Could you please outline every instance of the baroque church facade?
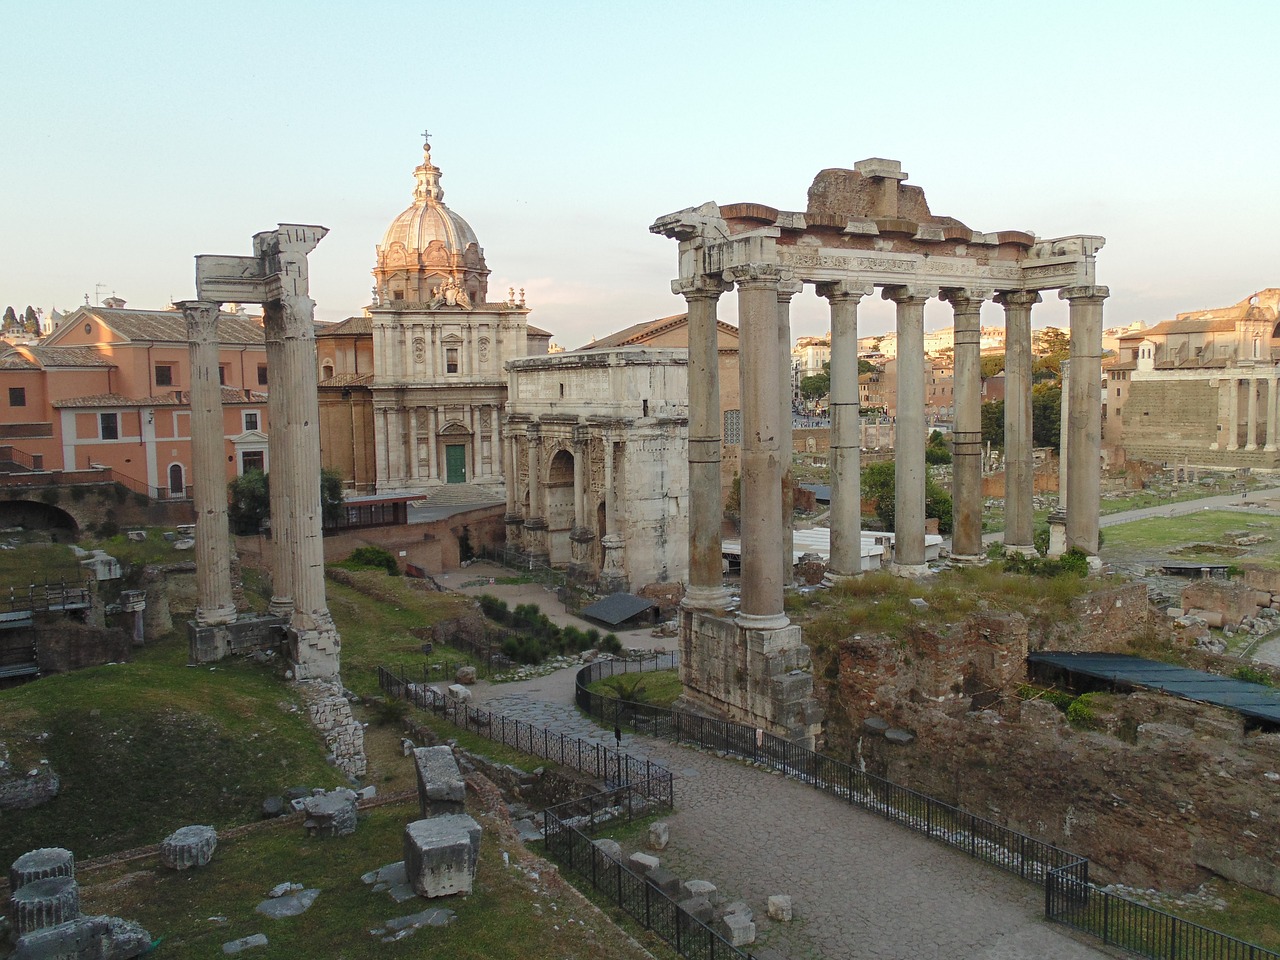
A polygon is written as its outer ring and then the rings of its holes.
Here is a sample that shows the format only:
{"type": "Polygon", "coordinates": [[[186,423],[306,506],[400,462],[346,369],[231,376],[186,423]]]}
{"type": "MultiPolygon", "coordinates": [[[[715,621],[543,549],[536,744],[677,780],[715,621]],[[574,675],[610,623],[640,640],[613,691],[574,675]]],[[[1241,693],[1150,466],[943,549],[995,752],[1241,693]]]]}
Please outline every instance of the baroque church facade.
{"type": "Polygon", "coordinates": [[[523,357],[546,354],[551,335],[528,324],[529,307],[512,290],[504,301],[489,301],[489,268],[472,227],[444,203],[440,169],[432,163],[429,143],[416,170],[413,202],[392,221],[376,249],[374,300],[363,317],[351,319],[318,334],[323,445],[327,462],[339,467],[355,491],[382,494],[423,494],[443,485],[468,484],[497,501],[503,499],[503,411],[507,394],[506,362],[523,357]]]}

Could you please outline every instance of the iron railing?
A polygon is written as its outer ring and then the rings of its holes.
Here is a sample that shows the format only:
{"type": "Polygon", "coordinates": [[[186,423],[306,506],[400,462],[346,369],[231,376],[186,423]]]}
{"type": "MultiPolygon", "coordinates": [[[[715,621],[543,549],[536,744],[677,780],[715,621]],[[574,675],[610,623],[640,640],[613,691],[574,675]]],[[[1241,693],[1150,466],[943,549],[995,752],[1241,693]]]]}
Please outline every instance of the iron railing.
{"type": "Polygon", "coordinates": [[[1045,918],[1098,936],[1106,943],[1155,960],[1280,960],[1280,954],[1090,885],[1088,859],[1001,825],[756,728],[594,693],[586,687],[598,680],[621,672],[674,669],[679,663],[675,653],[639,662],[598,661],[581,668],[576,679],[576,705],[605,723],[628,727],[634,731],[723,752],[769,767],[1018,876],[1045,885],[1045,918]]]}
{"type": "Polygon", "coordinates": [[[586,880],[596,892],[605,896],[645,929],[654,932],[681,956],[701,960],[740,958],[751,960],[751,955],[739,950],[713,929],[680,907],[677,902],[643,876],[593,843],[590,836],[599,822],[597,811],[606,810],[608,822],[651,814],[670,807],[647,802],[647,794],[653,792],[644,784],[629,784],[622,788],[548,808],[544,813],[546,851],[566,868],[586,880]]]}

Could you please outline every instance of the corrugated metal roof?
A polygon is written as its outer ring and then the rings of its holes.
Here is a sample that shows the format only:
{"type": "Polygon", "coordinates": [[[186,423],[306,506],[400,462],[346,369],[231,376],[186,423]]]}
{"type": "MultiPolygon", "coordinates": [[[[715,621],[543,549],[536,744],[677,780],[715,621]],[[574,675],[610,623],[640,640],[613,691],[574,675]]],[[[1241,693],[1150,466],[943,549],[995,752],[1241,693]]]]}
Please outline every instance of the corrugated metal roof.
{"type": "Polygon", "coordinates": [[[653,601],[626,593],[615,593],[580,610],[581,615],[614,626],[632,618],[656,605],[653,601]]]}
{"type": "Polygon", "coordinates": [[[1033,665],[1044,664],[1076,674],[1130,686],[1161,691],[1193,701],[1212,704],[1234,710],[1242,715],[1280,726],[1280,691],[1263,685],[1121,654],[1101,653],[1041,652],[1028,654],[1028,662],[1033,665]]]}

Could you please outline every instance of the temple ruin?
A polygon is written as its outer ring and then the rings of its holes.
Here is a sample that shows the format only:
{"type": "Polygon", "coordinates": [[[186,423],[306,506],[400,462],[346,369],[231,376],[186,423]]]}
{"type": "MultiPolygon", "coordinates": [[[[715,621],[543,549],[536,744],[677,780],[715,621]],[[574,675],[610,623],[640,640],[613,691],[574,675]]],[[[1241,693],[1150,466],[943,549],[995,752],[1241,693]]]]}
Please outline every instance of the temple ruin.
{"type": "Polygon", "coordinates": [[[1109,291],[1095,282],[1095,257],[1105,238],[1083,234],[1044,241],[1020,230],[985,233],[931,212],[921,187],[908,186],[899,161],[872,158],[845,169],[825,169],[813,180],[806,212],[785,212],[760,203],[704,204],[661,217],[649,229],[679,242],[679,274],[671,289],[687,300],[690,331],[689,377],[690,574],[681,622],[681,671],[687,697],[774,732],[811,742],[820,729],[820,712],[814,700],[800,628],[786,616],[782,600],[792,558],[783,480],[790,464],[790,300],[807,283],[831,303],[831,579],[856,576],[861,565],[860,460],[857,352],[857,305],[876,290],[895,303],[898,341],[895,572],[908,577],[925,573],[924,304],[934,296],[951,303],[955,315],[954,558],[977,560],[981,555],[980,307],[989,298],[1004,306],[1006,321],[1006,549],[1032,552],[1031,309],[1052,288],[1070,304],[1070,374],[1066,433],[1072,461],[1065,498],[1065,545],[1095,556],[1098,548],[1102,304],[1109,291]],[[720,476],[721,434],[716,329],[718,297],[736,287],[740,332],[742,574],[739,606],[734,611],[722,577],[720,476]]]}

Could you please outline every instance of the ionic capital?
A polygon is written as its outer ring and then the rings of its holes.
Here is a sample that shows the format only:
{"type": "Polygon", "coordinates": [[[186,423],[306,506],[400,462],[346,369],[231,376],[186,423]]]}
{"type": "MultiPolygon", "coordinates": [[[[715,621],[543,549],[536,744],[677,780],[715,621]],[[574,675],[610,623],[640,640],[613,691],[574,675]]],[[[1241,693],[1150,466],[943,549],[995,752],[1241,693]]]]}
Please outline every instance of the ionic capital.
{"type": "Polygon", "coordinates": [[[1034,305],[1043,301],[1039,291],[1002,291],[995,294],[994,301],[1007,310],[1023,308],[1029,309],[1034,305]]]}
{"type": "Polygon", "coordinates": [[[896,303],[900,305],[922,305],[931,298],[938,296],[939,292],[939,287],[917,284],[887,286],[882,291],[882,298],[896,303]]]}
{"type": "Polygon", "coordinates": [[[965,314],[975,314],[980,312],[982,303],[992,297],[992,290],[979,288],[945,288],[940,293],[940,299],[950,303],[956,315],[965,314]]]}
{"type": "Polygon", "coordinates": [[[696,299],[717,301],[721,295],[731,289],[731,285],[719,277],[710,275],[700,275],[692,278],[681,278],[670,281],[672,293],[683,297],[688,301],[696,299]]]}
{"type": "Polygon", "coordinates": [[[815,288],[818,295],[825,298],[834,303],[836,302],[852,300],[856,302],[874,293],[874,285],[869,282],[854,280],[843,280],[817,284],[815,288]]]}
{"type": "Polygon", "coordinates": [[[1100,303],[1110,295],[1108,286],[1088,285],[1070,287],[1061,288],[1058,293],[1059,299],[1073,301],[1093,302],[1100,303]]]}
{"type": "Polygon", "coordinates": [[[778,263],[764,262],[749,262],[733,266],[725,270],[724,279],[740,286],[749,285],[771,286],[775,287],[782,281],[791,279],[791,271],[785,271],[778,263]]]}
{"type": "Polygon", "coordinates": [[[217,341],[216,323],[220,312],[220,304],[202,300],[180,301],[176,304],[181,310],[184,316],[189,340],[205,343],[217,341]]]}
{"type": "Polygon", "coordinates": [[[778,298],[780,302],[789,303],[792,298],[803,290],[803,283],[799,281],[785,279],[779,282],[778,289],[778,298]]]}

